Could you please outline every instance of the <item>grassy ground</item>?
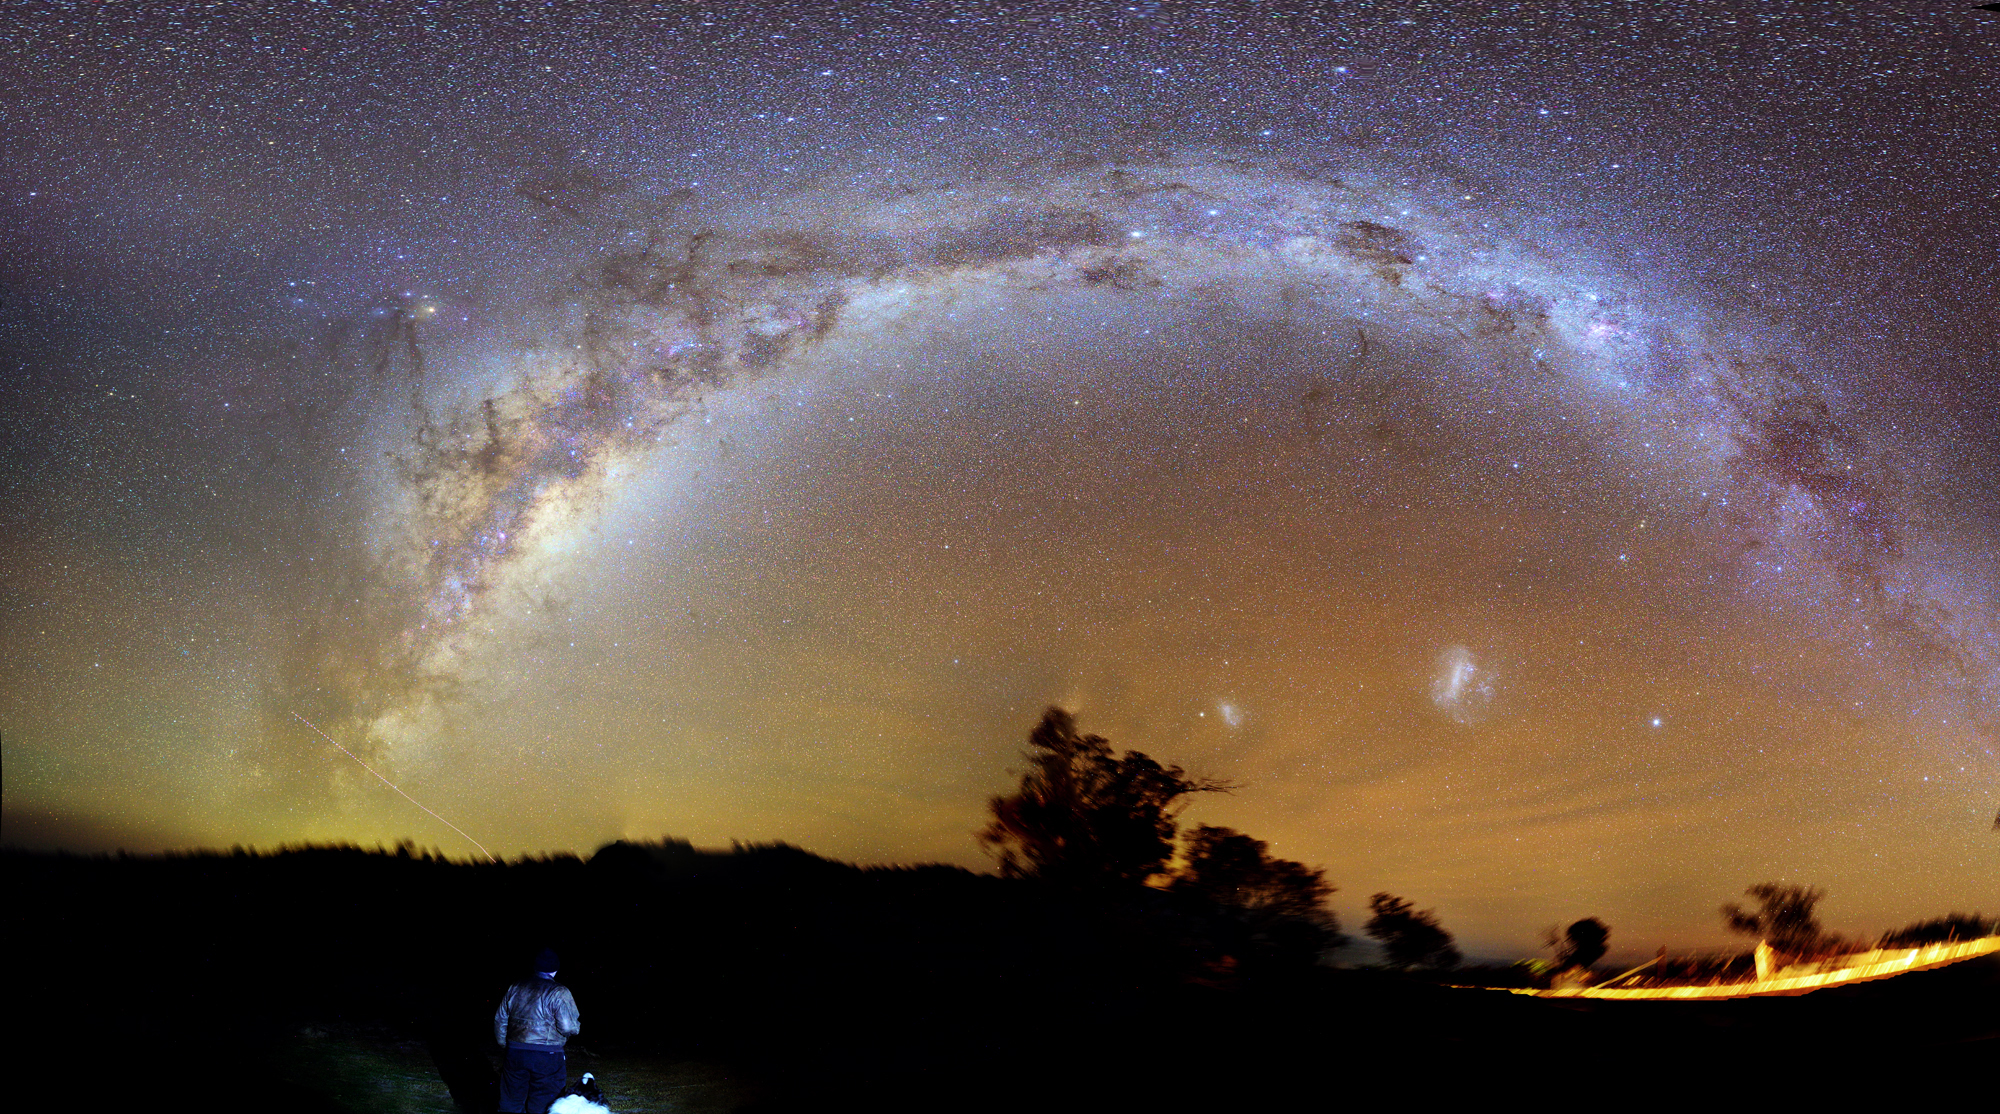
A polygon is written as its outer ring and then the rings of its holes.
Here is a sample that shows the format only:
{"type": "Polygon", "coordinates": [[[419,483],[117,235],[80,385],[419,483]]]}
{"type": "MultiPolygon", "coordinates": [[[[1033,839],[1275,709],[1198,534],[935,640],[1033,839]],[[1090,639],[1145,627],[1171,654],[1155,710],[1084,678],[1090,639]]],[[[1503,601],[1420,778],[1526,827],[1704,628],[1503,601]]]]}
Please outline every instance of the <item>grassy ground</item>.
{"type": "Polygon", "coordinates": [[[278,1046],[271,1065],[279,1077],[304,1091],[325,1097],[334,1108],[363,1114],[459,1114],[421,1041],[398,1041],[386,1035],[337,1031],[309,1026],[278,1046]]]}
{"type": "MultiPolygon", "coordinates": [[[[461,1114],[423,1043],[380,1030],[306,1027],[277,1046],[272,1065],[278,1077],[304,1091],[323,1098],[331,1108],[356,1114],[461,1114]]],[[[652,1060],[632,1055],[606,1056],[578,1049],[568,1057],[573,1081],[585,1071],[594,1072],[615,1114],[724,1114],[741,1106],[741,1088],[724,1073],[701,1063],[652,1060]]],[[[493,1055],[496,1073],[500,1057],[493,1055]]]]}

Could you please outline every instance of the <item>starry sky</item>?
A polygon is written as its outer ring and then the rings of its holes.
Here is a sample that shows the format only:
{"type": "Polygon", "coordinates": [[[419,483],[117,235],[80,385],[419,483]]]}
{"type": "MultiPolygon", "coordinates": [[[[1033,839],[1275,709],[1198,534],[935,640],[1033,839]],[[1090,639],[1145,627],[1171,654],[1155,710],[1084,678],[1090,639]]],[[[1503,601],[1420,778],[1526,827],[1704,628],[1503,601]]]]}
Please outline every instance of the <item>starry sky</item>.
{"type": "Polygon", "coordinates": [[[2000,17],[1964,3],[1414,3],[1320,4],[32,4],[0,19],[0,693],[6,843],[88,850],[414,839],[457,856],[590,849],[616,837],[788,842],[849,861],[989,864],[972,839],[1043,707],[1070,707],[1087,730],[1241,787],[1188,809],[1327,871],[1347,925],[1378,889],[1434,909],[1472,954],[1531,951],[1543,925],[1599,915],[1629,950],[1722,944],[1717,905],[1763,879],[1822,885],[1829,927],[1868,933],[2000,895],[2000,218],[2000,156],[1977,92],[2000,74],[2000,17]]]}

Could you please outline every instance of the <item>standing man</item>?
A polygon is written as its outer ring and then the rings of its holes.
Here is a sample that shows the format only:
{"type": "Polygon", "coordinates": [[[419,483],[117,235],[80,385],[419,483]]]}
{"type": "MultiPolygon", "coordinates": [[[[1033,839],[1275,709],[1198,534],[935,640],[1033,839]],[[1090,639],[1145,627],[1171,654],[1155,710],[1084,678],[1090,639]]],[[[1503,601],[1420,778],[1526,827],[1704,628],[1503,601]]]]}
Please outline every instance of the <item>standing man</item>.
{"type": "Polygon", "coordinates": [[[546,947],[534,958],[535,973],[509,987],[494,1017],[496,1040],[506,1048],[506,1062],[501,1079],[499,1110],[503,1114],[545,1114],[567,1083],[565,1041],[580,1032],[580,1016],[570,989],[557,982],[558,956],[546,947]]]}

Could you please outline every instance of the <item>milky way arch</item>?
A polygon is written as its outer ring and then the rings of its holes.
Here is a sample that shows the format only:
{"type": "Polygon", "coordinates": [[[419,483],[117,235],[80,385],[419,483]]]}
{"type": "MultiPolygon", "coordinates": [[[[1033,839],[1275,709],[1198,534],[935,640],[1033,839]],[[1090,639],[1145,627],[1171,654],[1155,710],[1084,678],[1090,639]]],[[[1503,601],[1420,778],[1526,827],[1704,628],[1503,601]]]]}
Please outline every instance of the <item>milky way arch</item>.
{"type": "MultiPolygon", "coordinates": [[[[1090,159],[926,188],[821,190],[772,201],[703,207],[678,195],[575,275],[559,336],[516,368],[516,384],[471,406],[435,415],[420,407],[399,460],[400,523],[329,619],[296,644],[274,712],[305,707],[382,759],[436,726],[465,662],[493,635],[495,602],[548,574],[553,541],[593,515],[618,474],[632,474],[706,393],[781,373],[827,344],[938,317],[940,307],[986,291],[1111,289],[1162,300],[1205,290],[1246,302],[1268,292],[1292,312],[1342,323],[1360,344],[1471,350],[1583,411],[1657,418],[1679,431],[1685,462],[1636,482],[1700,484],[1713,544],[1725,558],[1780,550],[1850,593],[1858,612],[1944,664],[1990,723],[1996,681],[1991,617],[1952,599],[1914,560],[1904,490],[1860,431],[1843,422],[1805,372],[1714,312],[1646,298],[1643,285],[1513,231],[1504,205],[1470,195],[1414,187],[1374,166],[1304,168],[1205,152],[1112,161],[1090,159]]],[[[560,181],[522,193],[568,220],[590,221],[607,191],[567,199],[560,181]]],[[[396,309],[394,342],[415,351],[424,323],[407,307],[396,309]]]]}

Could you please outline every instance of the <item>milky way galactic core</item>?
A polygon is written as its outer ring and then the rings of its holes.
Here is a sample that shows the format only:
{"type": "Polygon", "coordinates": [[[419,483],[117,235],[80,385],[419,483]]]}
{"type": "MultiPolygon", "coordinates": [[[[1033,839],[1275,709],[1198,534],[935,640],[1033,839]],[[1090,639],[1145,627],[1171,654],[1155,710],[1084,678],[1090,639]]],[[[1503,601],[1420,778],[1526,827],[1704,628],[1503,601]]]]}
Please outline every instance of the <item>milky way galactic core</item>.
{"type": "Polygon", "coordinates": [[[1552,7],[1448,21],[1416,3],[1325,13],[1044,10],[1031,19],[896,7],[870,16],[581,7],[545,27],[490,13],[356,29],[318,16],[7,16],[35,60],[6,106],[10,402],[4,704],[8,842],[86,848],[414,837],[469,851],[298,723],[303,716],[495,851],[590,849],[607,838],[784,839],[857,860],[983,862],[969,836],[1042,707],[1059,702],[1115,741],[1243,785],[1189,818],[1242,827],[1357,893],[1408,892],[1477,944],[1499,947],[1583,914],[1691,943],[1718,936],[1714,904],[1769,876],[1826,885],[1831,916],[1885,926],[1989,895],[2000,867],[2000,619],[1995,619],[1994,222],[1969,198],[1994,146],[1947,122],[1993,57],[1993,28],[1942,4],[1829,19],[1822,8],[1706,4],[1577,21],[1552,7]]]}
{"type": "MultiPolygon", "coordinates": [[[[1911,549],[1901,492],[1862,433],[1843,424],[1791,359],[1683,306],[1646,304],[1627,281],[1577,270],[1575,252],[1493,234],[1494,215],[1383,186],[1363,167],[1327,165],[1314,178],[1209,153],[1152,163],[1131,158],[1045,177],[1034,172],[887,199],[814,195],[657,227],[581,273],[577,303],[551,352],[524,358],[519,384],[439,417],[424,400],[418,351],[426,303],[387,306],[375,347],[406,346],[418,425],[401,457],[404,505],[374,613],[350,627],[376,644],[320,637],[301,646],[320,660],[311,688],[373,743],[391,747],[399,731],[435,732],[434,721],[408,722],[488,630],[480,602],[550,573],[550,549],[604,498],[617,473],[644,474],[651,452],[710,390],[750,386],[832,348],[869,346],[885,331],[947,328],[960,309],[1026,290],[1049,302],[1094,290],[1122,325],[1209,314],[1245,330],[1281,324],[1352,347],[1320,371],[1329,393],[1384,375],[1410,378],[1459,426],[1572,423],[1604,434],[1514,434],[1531,457],[1566,439],[1644,491],[1684,531],[1707,529],[1725,554],[1756,550],[1770,589],[1847,595],[1856,618],[1939,659],[1976,708],[1993,708],[1994,633],[1970,613],[1948,564],[1911,549]],[[1473,407],[1497,420],[1476,424],[1450,412],[1473,407]]],[[[1460,715],[1491,693],[1467,650],[1450,650],[1436,699],[1460,715]]]]}

